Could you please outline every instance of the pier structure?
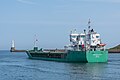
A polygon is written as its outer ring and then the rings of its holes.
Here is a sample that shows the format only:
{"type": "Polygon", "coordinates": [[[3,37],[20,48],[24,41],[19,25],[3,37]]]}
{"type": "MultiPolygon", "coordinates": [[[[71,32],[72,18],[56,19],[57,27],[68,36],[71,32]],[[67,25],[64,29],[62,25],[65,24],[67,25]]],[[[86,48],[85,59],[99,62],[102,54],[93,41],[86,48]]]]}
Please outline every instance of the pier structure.
{"type": "Polygon", "coordinates": [[[15,47],[15,42],[16,41],[12,40],[12,44],[11,47],[10,52],[26,52],[26,50],[17,50],[15,47]]]}

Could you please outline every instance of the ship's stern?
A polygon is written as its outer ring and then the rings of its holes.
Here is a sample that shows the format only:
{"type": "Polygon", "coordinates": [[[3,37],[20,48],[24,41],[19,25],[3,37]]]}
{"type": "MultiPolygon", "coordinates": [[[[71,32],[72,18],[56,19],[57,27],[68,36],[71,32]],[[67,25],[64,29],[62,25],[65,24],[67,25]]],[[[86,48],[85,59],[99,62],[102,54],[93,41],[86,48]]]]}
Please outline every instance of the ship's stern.
{"type": "Polygon", "coordinates": [[[86,53],[86,57],[88,62],[107,62],[108,58],[108,51],[106,50],[102,51],[87,51],[86,53]]]}

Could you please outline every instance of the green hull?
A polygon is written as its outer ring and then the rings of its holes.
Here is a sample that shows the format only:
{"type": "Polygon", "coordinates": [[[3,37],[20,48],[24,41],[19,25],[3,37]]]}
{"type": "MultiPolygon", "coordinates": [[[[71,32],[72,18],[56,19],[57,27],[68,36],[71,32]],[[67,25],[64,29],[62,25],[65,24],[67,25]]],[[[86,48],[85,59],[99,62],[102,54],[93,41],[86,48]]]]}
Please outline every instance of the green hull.
{"type": "Polygon", "coordinates": [[[108,58],[108,51],[87,51],[86,53],[86,57],[88,62],[107,62],[108,58]]]}
{"type": "Polygon", "coordinates": [[[107,62],[108,56],[108,51],[67,51],[67,53],[63,52],[46,52],[38,51],[30,50],[32,51],[27,51],[27,55],[28,55],[30,59],[34,59],[47,60],[53,61],[68,62],[107,62]]]}

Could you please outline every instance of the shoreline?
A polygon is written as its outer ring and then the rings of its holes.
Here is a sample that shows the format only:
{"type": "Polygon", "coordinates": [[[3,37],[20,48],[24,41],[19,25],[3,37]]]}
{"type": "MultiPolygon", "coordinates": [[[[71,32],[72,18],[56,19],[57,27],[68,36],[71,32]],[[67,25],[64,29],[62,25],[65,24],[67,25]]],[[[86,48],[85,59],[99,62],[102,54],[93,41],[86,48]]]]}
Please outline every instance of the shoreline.
{"type": "Polygon", "coordinates": [[[108,53],[120,53],[120,50],[108,50],[108,53]]]}

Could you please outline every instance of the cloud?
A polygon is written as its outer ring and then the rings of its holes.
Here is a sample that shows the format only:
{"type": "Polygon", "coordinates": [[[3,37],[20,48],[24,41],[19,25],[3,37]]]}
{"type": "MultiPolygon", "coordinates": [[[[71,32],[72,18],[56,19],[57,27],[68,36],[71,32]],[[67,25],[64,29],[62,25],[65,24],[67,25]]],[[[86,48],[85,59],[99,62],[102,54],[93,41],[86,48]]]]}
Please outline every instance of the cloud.
{"type": "Polygon", "coordinates": [[[16,0],[19,2],[26,4],[35,4],[35,3],[29,0],[16,0]]]}

